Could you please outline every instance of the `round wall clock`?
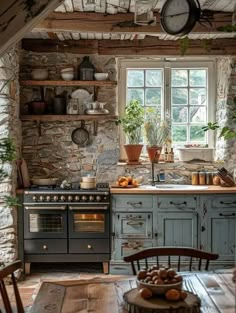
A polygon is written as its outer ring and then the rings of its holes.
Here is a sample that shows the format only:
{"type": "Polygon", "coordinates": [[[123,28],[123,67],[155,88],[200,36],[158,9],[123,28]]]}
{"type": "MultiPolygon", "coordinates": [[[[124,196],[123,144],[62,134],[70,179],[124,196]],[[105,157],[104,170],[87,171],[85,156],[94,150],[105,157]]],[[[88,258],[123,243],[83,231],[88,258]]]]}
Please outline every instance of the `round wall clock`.
{"type": "Polygon", "coordinates": [[[201,10],[198,1],[196,5],[195,0],[167,0],[163,6],[161,12],[161,25],[164,31],[169,34],[174,35],[184,35],[188,33],[192,30],[196,23],[199,19],[201,10]]]}

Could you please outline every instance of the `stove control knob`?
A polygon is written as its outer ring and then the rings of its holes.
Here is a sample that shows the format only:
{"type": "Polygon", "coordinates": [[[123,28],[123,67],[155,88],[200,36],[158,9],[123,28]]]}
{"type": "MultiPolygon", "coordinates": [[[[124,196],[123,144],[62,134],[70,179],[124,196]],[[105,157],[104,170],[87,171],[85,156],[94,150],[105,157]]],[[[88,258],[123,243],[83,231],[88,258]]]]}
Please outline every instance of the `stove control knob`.
{"type": "Polygon", "coordinates": [[[82,197],[82,201],[87,201],[87,196],[83,195],[82,197]]]}
{"type": "Polygon", "coordinates": [[[96,196],[96,200],[99,201],[101,201],[102,200],[101,196],[96,196]]]}
{"type": "Polygon", "coordinates": [[[56,194],[54,197],[53,195],[53,200],[56,201],[58,201],[58,196],[56,194]]]}
{"type": "Polygon", "coordinates": [[[73,200],[73,196],[69,195],[68,197],[68,201],[72,201],[73,200]]]}
{"type": "Polygon", "coordinates": [[[48,203],[51,199],[52,198],[48,195],[47,197],[46,195],[46,201],[48,201],[48,203]]]}
{"type": "Polygon", "coordinates": [[[60,199],[61,201],[65,201],[66,199],[66,197],[65,196],[61,196],[60,199]]]}
{"type": "Polygon", "coordinates": [[[39,198],[40,201],[44,201],[44,197],[41,195],[39,198]]]}
{"type": "Polygon", "coordinates": [[[94,201],[94,196],[90,195],[89,197],[89,201],[94,201]]]}
{"type": "Polygon", "coordinates": [[[37,199],[37,196],[34,195],[33,197],[33,201],[35,201],[36,203],[37,199]]]}
{"type": "Polygon", "coordinates": [[[81,198],[77,195],[76,197],[75,195],[75,201],[79,201],[80,199],[81,198]]]}

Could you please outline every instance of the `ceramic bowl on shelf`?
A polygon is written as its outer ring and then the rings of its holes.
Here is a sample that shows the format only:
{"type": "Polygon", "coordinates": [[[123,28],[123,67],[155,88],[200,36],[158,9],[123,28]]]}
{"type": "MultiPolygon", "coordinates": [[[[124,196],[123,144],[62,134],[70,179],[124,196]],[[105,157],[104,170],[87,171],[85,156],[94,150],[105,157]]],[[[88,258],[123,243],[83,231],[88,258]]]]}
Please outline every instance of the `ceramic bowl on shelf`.
{"type": "Polygon", "coordinates": [[[61,76],[63,80],[68,81],[70,81],[74,79],[74,72],[61,72],[61,76]]]}
{"type": "Polygon", "coordinates": [[[108,73],[95,73],[94,76],[96,80],[107,80],[108,76],[108,73]]]}
{"type": "Polygon", "coordinates": [[[35,80],[45,80],[47,79],[49,74],[48,73],[48,69],[45,69],[39,68],[37,69],[33,69],[31,73],[32,78],[35,80]]]}
{"type": "Polygon", "coordinates": [[[61,73],[72,72],[74,72],[74,68],[72,67],[69,67],[61,69],[61,73]]]}

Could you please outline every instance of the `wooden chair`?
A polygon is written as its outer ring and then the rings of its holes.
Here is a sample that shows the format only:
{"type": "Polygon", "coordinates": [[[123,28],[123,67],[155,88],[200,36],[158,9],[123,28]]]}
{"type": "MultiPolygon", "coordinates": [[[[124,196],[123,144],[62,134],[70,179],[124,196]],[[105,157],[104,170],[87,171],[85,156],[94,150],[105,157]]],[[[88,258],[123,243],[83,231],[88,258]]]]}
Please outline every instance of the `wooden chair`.
{"type": "Polygon", "coordinates": [[[160,262],[160,256],[166,256],[168,261],[168,267],[174,266],[179,272],[183,267],[183,263],[186,267],[186,257],[188,257],[188,269],[186,270],[192,271],[193,265],[193,261],[195,264],[196,260],[198,264],[198,270],[200,271],[202,267],[202,261],[205,260],[205,270],[208,270],[209,265],[209,261],[218,259],[218,254],[209,253],[197,249],[185,247],[156,247],[152,248],[148,248],[128,256],[124,257],[124,262],[130,262],[132,267],[133,274],[136,275],[137,273],[141,268],[141,264],[144,264],[145,268],[149,268],[150,266],[154,264],[158,266],[162,265],[160,262]],[[182,263],[181,262],[181,257],[185,257],[182,263]],[[170,259],[173,255],[176,259],[170,259]]]}
{"type": "Polygon", "coordinates": [[[0,292],[6,313],[12,313],[14,312],[12,307],[10,301],[4,281],[4,279],[10,275],[14,292],[15,298],[16,303],[17,313],[25,313],[22,302],[17,285],[16,279],[14,273],[14,272],[22,267],[22,263],[20,261],[16,261],[8,265],[0,270],[0,292]]]}

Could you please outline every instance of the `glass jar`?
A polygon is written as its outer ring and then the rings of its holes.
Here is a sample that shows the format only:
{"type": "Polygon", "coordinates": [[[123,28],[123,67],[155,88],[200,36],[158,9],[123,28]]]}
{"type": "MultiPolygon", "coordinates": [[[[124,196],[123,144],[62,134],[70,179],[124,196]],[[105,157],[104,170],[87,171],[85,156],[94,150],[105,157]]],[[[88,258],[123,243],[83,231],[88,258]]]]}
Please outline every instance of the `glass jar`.
{"type": "Polygon", "coordinates": [[[206,183],[206,178],[205,180],[206,177],[205,172],[199,172],[199,185],[205,185],[206,183]]]}
{"type": "Polygon", "coordinates": [[[199,183],[199,173],[197,172],[192,172],[191,178],[192,184],[193,185],[198,185],[199,183]]]}
{"type": "Polygon", "coordinates": [[[79,79],[82,80],[94,80],[94,75],[95,69],[93,65],[90,61],[89,58],[89,56],[85,56],[83,59],[83,60],[79,67],[79,79]]]}
{"type": "Polygon", "coordinates": [[[206,184],[208,185],[212,185],[213,183],[213,177],[212,172],[207,172],[206,175],[206,184]]]}

